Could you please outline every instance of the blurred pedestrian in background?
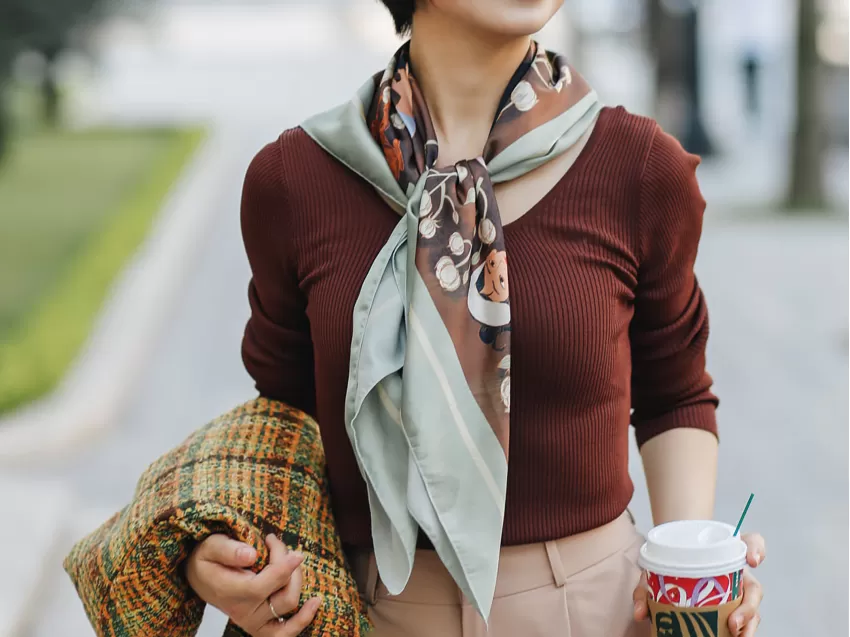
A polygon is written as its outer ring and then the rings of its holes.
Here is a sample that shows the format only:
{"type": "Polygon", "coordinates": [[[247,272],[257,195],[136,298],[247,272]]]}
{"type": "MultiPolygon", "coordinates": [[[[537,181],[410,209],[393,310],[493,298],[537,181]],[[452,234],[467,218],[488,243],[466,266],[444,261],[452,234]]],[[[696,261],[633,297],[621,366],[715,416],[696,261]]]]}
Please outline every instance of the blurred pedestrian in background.
{"type": "Polygon", "coordinates": [[[762,0],[743,0],[740,4],[742,13],[741,24],[746,26],[743,30],[743,40],[741,44],[741,68],[744,79],[746,100],[746,111],[754,123],[759,119],[760,109],[759,99],[760,75],[764,62],[763,57],[763,44],[759,37],[761,22],[759,18],[764,12],[759,10],[764,8],[762,0]]]}

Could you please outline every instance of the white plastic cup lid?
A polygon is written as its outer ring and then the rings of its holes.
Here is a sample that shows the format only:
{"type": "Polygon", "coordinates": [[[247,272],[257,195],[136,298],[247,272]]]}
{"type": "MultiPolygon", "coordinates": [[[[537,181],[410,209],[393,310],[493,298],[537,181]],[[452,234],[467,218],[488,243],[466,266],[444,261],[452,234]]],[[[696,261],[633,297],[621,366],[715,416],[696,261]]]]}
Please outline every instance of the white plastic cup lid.
{"type": "Polygon", "coordinates": [[[739,537],[733,536],[735,528],[722,522],[710,521],[677,521],[655,527],[648,534],[646,543],[641,548],[639,560],[640,567],[654,573],[677,577],[710,577],[732,573],[746,567],[747,546],[739,537]]]}

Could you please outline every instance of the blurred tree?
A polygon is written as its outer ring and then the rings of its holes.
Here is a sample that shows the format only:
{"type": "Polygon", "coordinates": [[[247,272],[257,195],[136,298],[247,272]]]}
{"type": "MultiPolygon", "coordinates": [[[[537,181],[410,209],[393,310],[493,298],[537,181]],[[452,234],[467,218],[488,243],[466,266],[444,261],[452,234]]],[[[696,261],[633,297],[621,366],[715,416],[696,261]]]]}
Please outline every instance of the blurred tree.
{"type": "Polygon", "coordinates": [[[825,196],[822,177],[824,134],[822,127],[822,115],[819,104],[820,85],[819,80],[821,67],[816,45],[816,35],[819,17],[815,0],[800,0],[798,11],[797,40],[797,62],[796,79],[797,85],[796,112],[796,122],[791,153],[791,176],[787,198],[787,206],[792,209],[819,209],[825,206],[825,196]]]}
{"type": "Polygon", "coordinates": [[[714,151],[704,125],[701,110],[700,71],[698,22],[699,16],[699,0],[648,0],[648,26],[650,49],[655,59],[658,107],[657,111],[663,125],[675,135],[689,152],[706,156],[714,151]]]}
{"type": "Polygon", "coordinates": [[[9,122],[7,100],[6,79],[9,73],[7,69],[11,64],[6,60],[6,55],[2,41],[0,39],[0,161],[2,161],[6,149],[10,126],[9,122]]]}
{"type": "Polygon", "coordinates": [[[70,44],[75,29],[96,15],[105,0],[0,0],[0,157],[9,133],[8,110],[3,107],[14,62],[19,53],[28,50],[37,51],[43,56],[45,64],[41,85],[45,121],[51,125],[57,124],[61,110],[61,95],[56,82],[56,63],[60,55],[70,44]]]}
{"type": "Polygon", "coordinates": [[[682,140],[684,147],[689,151],[698,155],[707,156],[713,154],[714,149],[706,130],[702,114],[702,93],[700,85],[699,9],[699,0],[688,0],[687,5],[681,19],[683,23],[684,38],[685,42],[683,61],[683,67],[688,106],[682,140]]]}

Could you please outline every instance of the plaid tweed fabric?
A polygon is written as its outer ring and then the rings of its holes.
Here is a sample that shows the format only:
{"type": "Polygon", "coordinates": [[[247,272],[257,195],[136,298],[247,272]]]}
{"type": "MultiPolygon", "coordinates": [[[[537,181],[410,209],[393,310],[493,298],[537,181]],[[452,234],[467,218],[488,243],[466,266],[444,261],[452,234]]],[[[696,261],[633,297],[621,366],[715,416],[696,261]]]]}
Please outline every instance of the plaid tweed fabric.
{"type": "MultiPolygon", "coordinates": [[[[278,535],[288,545],[304,552],[304,601],[319,593],[325,600],[310,628],[302,634],[309,637],[364,636],[370,627],[355,583],[347,567],[331,511],[325,476],[325,462],[317,425],[308,415],[280,403],[261,398],[247,403],[222,416],[193,434],[187,441],[155,462],[140,478],[132,503],[73,548],[64,564],[82,600],[89,618],[99,637],[189,637],[196,634],[203,614],[203,603],[188,586],[179,566],[198,542],[215,533],[225,533],[256,548],[260,554],[256,570],[264,567],[269,555],[263,539],[269,532],[278,535]]],[[[229,624],[225,637],[245,636],[241,630],[229,624]]]]}

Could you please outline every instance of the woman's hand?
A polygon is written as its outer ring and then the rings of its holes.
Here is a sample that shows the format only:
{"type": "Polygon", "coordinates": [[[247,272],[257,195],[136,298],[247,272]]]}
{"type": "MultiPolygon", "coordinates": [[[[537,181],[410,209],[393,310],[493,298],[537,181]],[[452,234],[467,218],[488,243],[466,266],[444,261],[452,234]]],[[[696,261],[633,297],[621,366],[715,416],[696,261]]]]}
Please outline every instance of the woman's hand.
{"type": "Polygon", "coordinates": [[[280,621],[274,616],[283,617],[298,609],[303,579],[302,570],[303,555],[288,550],[281,540],[271,534],[266,538],[270,559],[268,566],[256,574],[248,570],[256,561],[257,553],[253,548],[223,535],[213,535],[198,545],[187,562],[186,571],[188,582],[199,597],[225,614],[237,625],[253,637],[297,637],[313,620],[321,603],[321,598],[312,598],[291,618],[280,621]]]}
{"type": "MultiPolygon", "coordinates": [[[[749,572],[745,572],[743,580],[743,600],[741,606],[730,615],[728,622],[729,628],[733,635],[744,637],[753,637],[760,622],[760,616],[758,610],[763,597],[763,592],[760,582],[749,572]]],[[[765,560],[766,550],[764,539],[759,534],[745,534],[741,536],[748,548],[747,561],[750,567],[755,568],[765,560]]],[[[646,584],[645,575],[641,575],[641,580],[634,593],[634,616],[636,621],[645,621],[648,617],[648,592],[646,584]]]]}

